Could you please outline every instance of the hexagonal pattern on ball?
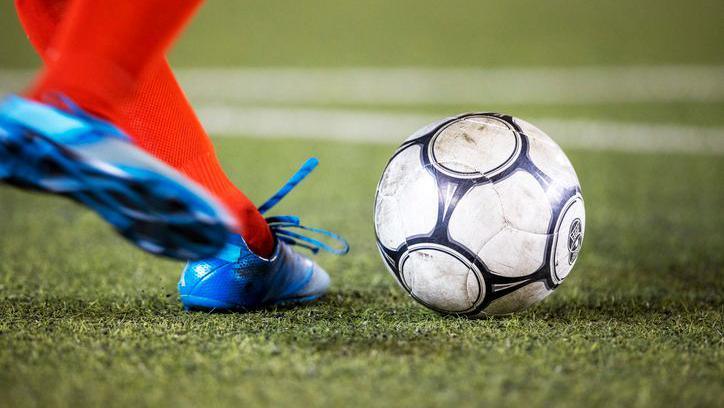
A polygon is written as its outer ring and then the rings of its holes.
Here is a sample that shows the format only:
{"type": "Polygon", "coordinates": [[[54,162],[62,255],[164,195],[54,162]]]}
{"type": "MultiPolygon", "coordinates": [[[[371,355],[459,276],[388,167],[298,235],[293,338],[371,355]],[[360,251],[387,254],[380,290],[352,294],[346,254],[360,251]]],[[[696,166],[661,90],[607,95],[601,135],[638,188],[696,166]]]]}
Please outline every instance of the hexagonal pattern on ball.
{"type": "Polygon", "coordinates": [[[378,246],[386,265],[397,281],[418,302],[436,311],[472,316],[511,313],[525,308],[543,299],[568,276],[578,256],[585,231],[585,211],[576,174],[569,160],[557,144],[538,128],[520,119],[493,113],[472,113],[446,119],[429,125],[413,134],[401,147],[388,165],[378,188],[375,218],[378,246]]]}

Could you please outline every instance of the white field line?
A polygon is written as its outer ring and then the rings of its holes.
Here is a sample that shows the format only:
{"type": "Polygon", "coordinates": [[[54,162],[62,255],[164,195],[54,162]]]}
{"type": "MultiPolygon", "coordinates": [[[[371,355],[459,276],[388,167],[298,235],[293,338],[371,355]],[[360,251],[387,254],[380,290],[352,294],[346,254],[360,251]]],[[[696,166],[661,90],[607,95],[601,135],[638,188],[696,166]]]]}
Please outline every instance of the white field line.
{"type": "Polygon", "coordinates": [[[705,102],[724,100],[724,66],[653,66],[647,67],[534,68],[466,69],[436,69],[414,68],[384,69],[369,68],[347,69],[207,69],[179,71],[179,77],[192,100],[205,101],[285,103],[317,103],[322,104],[351,103],[375,105],[426,104],[547,104],[584,104],[599,103],[688,101],[705,102]]]}
{"type": "MultiPolygon", "coordinates": [[[[490,106],[496,104],[574,104],[689,101],[694,102],[724,101],[724,66],[628,66],[553,68],[421,68],[417,67],[399,68],[206,68],[177,70],[177,75],[193,103],[231,103],[348,104],[393,105],[472,104],[490,106]]],[[[0,92],[20,89],[32,77],[28,71],[0,71],[0,92]]]]}
{"type": "MultiPolygon", "coordinates": [[[[329,139],[347,141],[398,144],[421,126],[441,118],[431,115],[408,113],[395,113],[340,110],[229,107],[224,105],[214,106],[208,105],[199,107],[198,113],[210,134],[221,136],[287,137],[309,139],[329,139]]],[[[720,155],[724,153],[724,128],[707,128],[672,125],[640,124],[600,121],[543,119],[532,121],[564,147],[591,150],[610,150],[636,152],[677,152],[700,153],[720,155]]]]}
{"type": "MultiPolygon", "coordinates": [[[[421,126],[438,118],[425,114],[334,110],[235,107],[228,104],[264,104],[363,103],[373,105],[418,104],[483,104],[488,107],[499,103],[564,104],[687,101],[724,101],[724,66],[653,66],[643,67],[452,69],[399,68],[301,69],[284,68],[246,69],[186,69],[177,71],[181,80],[210,132],[221,135],[279,136],[396,143],[421,126]]],[[[534,122],[565,146],[577,148],[662,152],[692,152],[724,154],[724,128],[704,128],[674,125],[634,124],[600,121],[542,119],[534,122]]],[[[0,92],[20,89],[33,77],[30,71],[0,71],[0,92]]]]}

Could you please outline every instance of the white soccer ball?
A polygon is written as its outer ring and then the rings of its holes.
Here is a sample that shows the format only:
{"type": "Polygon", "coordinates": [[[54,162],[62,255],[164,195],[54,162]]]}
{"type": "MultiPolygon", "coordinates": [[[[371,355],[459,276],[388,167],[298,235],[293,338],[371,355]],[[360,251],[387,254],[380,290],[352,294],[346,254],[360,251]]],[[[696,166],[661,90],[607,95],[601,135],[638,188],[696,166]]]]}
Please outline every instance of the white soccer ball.
{"type": "Polygon", "coordinates": [[[567,277],[579,255],[585,230],[585,210],[579,182],[571,163],[557,144],[543,132],[525,121],[505,115],[492,113],[468,113],[434,123],[416,132],[399,147],[387,165],[377,189],[375,208],[375,225],[377,244],[385,264],[401,286],[418,302],[438,312],[471,316],[505,314],[521,310],[545,298],[567,277]]]}

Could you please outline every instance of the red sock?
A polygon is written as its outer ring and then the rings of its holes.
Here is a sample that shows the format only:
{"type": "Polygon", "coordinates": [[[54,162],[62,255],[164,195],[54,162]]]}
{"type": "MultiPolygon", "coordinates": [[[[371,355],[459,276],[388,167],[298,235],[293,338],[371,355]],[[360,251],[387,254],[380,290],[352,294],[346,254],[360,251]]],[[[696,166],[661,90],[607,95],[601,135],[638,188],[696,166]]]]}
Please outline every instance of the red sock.
{"type": "Polygon", "coordinates": [[[61,21],[46,53],[46,68],[30,91],[30,96],[40,99],[49,92],[60,90],[80,105],[106,117],[112,117],[120,104],[133,95],[140,80],[147,69],[162,59],[168,47],[199,4],[201,0],[146,0],[138,2],[124,1],[74,0],[69,3],[61,21]]]}
{"type": "Polygon", "coordinates": [[[21,21],[31,42],[48,66],[41,79],[31,91],[31,96],[41,96],[44,92],[57,91],[67,94],[88,111],[105,116],[132,136],[137,145],[180,171],[213,193],[237,217],[241,235],[253,251],[262,256],[269,256],[273,250],[274,240],[268,225],[253,203],[231,183],[221,168],[211,142],[178,84],[163,54],[198,2],[194,1],[184,3],[178,0],[145,0],[141,2],[108,2],[119,9],[110,14],[106,3],[98,0],[16,0],[16,7],[21,21]],[[185,7],[185,12],[174,11],[172,19],[167,13],[160,24],[156,15],[185,7]],[[94,6],[79,11],[79,4],[104,3],[103,7],[94,6]],[[90,69],[83,62],[102,61],[90,69]],[[146,35],[137,34],[152,26],[153,30],[146,35]],[[86,80],[86,73],[94,78],[93,84],[86,80]],[[86,55],[76,59],[66,57],[78,54],[86,55]],[[79,43],[68,40],[75,34],[79,43]],[[116,76],[117,70],[122,70],[126,75],[116,76]],[[69,43],[69,51],[66,56],[64,45],[69,43]],[[86,47],[82,41],[93,43],[86,47]],[[80,14],[79,20],[71,20],[80,14]]]}

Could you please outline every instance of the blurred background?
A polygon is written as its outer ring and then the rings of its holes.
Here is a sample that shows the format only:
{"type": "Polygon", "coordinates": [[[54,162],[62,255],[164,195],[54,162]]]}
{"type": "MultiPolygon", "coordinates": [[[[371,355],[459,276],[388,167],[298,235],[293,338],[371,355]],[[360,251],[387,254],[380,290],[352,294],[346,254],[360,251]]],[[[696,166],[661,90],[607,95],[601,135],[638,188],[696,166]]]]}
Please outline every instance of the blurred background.
{"type": "MultiPolygon", "coordinates": [[[[638,149],[722,150],[721,133],[699,128],[723,125],[724,117],[723,29],[724,6],[720,1],[700,0],[689,2],[642,0],[632,1],[614,0],[589,4],[559,0],[467,1],[367,1],[363,3],[342,1],[207,1],[171,53],[170,59],[211,133],[268,136],[339,137],[395,142],[425,122],[450,113],[470,110],[501,111],[532,119],[548,119],[540,125],[567,145],[596,144],[617,147],[624,142],[638,149]],[[661,134],[659,140],[630,140],[645,129],[661,134]],[[280,116],[286,118],[278,123],[267,119],[280,116]],[[640,128],[632,125],[672,125],[640,128]],[[616,124],[633,124],[610,131],[616,124]],[[570,128],[559,120],[570,120],[570,128]]],[[[0,88],[16,89],[24,84],[23,70],[38,67],[38,61],[17,23],[11,0],[0,5],[0,69],[0,88]]]]}
{"type": "MultiPolygon", "coordinates": [[[[535,0],[438,1],[208,0],[168,56],[232,179],[258,203],[270,195],[311,155],[321,158],[321,167],[278,207],[279,213],[301,214],[306,224],[336,231],[350,239],[353,251],[344,258],[320,257],[333,279],[332,293],[319,303],[302,309],[213,316],[181,313],[175,287],[181,265],[142,254],[114,235],[96,216],[66,201],[0,187],[0,399],[10,404],[37,405],[343,405],[354,399],[361,405],[414,406],[527,405],[722,406],[722,355],[724,240],[724,1],[622,0],[593,1],[535,0]],[[386,272],[373,244],[372,208],[376,182],[396,146],[413,131],[438,118],[466,111],[493,111],[513,114],[536,124],[562,145],[579,175],[587,208],[587,229],[581,257],[567,282],[541,305],[510,318],[475,321],[439,317],[410,301],[386,272]]],[[[23,89],[40,64],[17,21],[11,0],[0,1],[0,94],[23,89]]]]}

